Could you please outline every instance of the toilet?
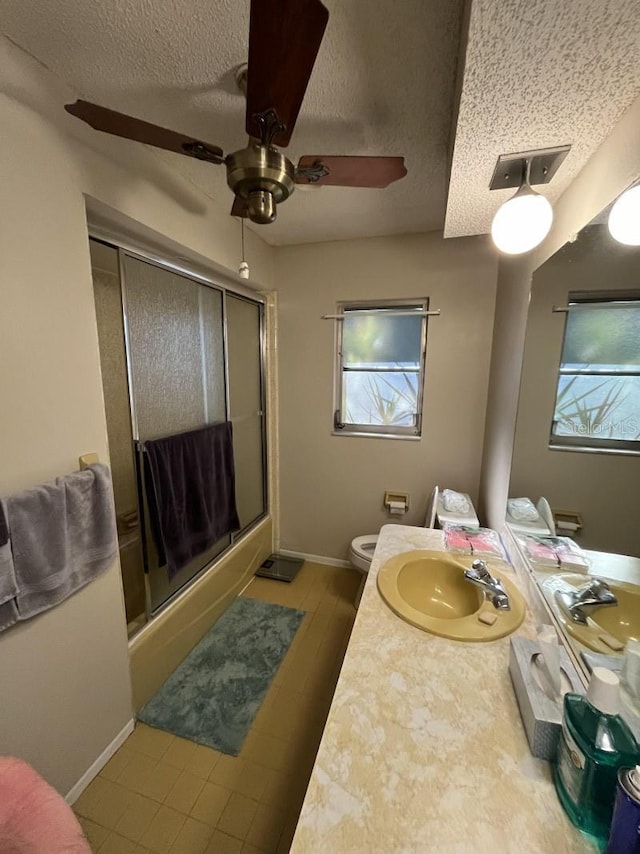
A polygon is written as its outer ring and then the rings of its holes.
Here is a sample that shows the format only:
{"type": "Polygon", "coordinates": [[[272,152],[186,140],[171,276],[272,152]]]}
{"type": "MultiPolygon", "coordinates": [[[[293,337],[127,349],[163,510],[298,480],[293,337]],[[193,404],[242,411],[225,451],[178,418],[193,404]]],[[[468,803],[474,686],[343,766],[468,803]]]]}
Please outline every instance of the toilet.
{"type": "MultiPolygon", "coordinates": [[[[359,604],[378,540],[378,534],[372,534],[358,536],[351,541],[349,552],[349,560],[353,567],[362,573],[362,578],[355,602],[357,608],[359,604]]],[[[442,505],[442,497],[437,485],[433,490],[428,504],[424,524],[424,528],[433,528],[441,522],[457,522],[461,524],[480,525],[470,500],[466,495],[473,513],[463,517],[458,514],[446,513],[442,505]]]]}
{"type": "Polygon", "coordinates": [[[368,572],[376,546],[378,538],[376,533],[371,535],[365,535],[354,538],[351,543],[349,553],[349,559],[354,568],[358,569],[365,574],[368,572]]]}
{"type": "Polygon", "coordinates": [[[355,607],[358,608],[359,604],[377,543],[378,537],[376,534],[358,536],[351,541],[349,552],[349,558],[351,565],[362,574],[360,585],[355,600],[355,607]]]}

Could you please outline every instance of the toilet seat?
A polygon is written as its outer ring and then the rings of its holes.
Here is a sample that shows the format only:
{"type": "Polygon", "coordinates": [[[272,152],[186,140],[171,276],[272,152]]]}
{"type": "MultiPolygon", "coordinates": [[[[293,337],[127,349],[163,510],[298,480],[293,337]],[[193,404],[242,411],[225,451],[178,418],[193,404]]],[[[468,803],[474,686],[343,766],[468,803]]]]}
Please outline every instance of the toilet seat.
{"type": "Polygon", "coordinates": [[[365,573],[369,570],[378,539],[378,534],[372,534],[370,535],[363,535],[355,538],[351,543],[349,556],[351,561],[356,568],[365,573]]]}
{"type": "Polygon", "coordinates": [[[354,538],[351,544],[352,549],[360,556],[371,561],[376,547],[379,536],[378,534],[374,534],[370,535],[365,535],[354,538]]]}

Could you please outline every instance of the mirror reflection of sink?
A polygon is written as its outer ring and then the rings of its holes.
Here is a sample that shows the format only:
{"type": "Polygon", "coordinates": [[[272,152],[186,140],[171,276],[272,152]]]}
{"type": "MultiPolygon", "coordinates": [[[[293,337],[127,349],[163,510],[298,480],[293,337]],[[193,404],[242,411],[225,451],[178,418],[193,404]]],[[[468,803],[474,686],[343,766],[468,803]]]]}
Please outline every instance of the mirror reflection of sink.
{"type": "Polygon", "coordinates": [[[620,652],[628,640],[640,640],[640,587],[629,583],[603,578],[617,600],[617,604],[590,608],[586,618],[586,624],[574,621],[562,604],[562,599],[569,600],[561,594],[571,594],[588,584],[593,577],[578,573],[558,573],[550,576],[541,582],[541,586],[547,600],[564,628],[570,635],[593,651],[610,655],[620,652]]]}
{"type": "Polygon", "coordinates": [[[521,625],[525,611],[524,600],[514,584],[489,565],[490,572],[501,577],[510,600],[511,610],[498,610],[485,598],[485,594],[464,577],[464,570],[469,568],[472,559],[462,557],[458,559],[445,552],[417,550],[398,555],[388,561],[378,573],[378,588],[382,597],[392,610],[405,621],[429,633],[456,640],[467,641],[489,641],[508,635],[521,625]],[[486,614],[491,624],[481,621],[486,614]]]}

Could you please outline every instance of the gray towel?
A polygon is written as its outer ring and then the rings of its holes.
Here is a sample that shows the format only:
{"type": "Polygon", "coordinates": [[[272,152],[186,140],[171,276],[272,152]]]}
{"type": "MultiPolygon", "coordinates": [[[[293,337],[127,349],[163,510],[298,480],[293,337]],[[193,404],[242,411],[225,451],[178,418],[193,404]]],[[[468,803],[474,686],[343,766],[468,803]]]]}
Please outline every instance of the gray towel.
{"type": "Polygon", "coordinates": [[[0,499],[0,631],[14,624],[18,618],[17,608],[14,600],[18,592],[14,569],[13,560],[9,535],[6,510],[4,503],[0,499]]]}
{"type": "Polygon", "coordinates": [[[5,604],[9,600],[14,599],[18,593],[18,589],[15,575],[8,527],[7,522],[7,515],[4,502],[0,499],[0,605],[5,604]]]}
{"type": "Polygon", "coordinates": [[[12,599],[1,605],[0,606],[0,632],[14,625],[19,619],[19,617],[15,600],[12,599]]]}
{"type": "Polygon", "coordinates": [[[102,573],[113,563],[117,550],[117,533],[110,474],[107,466],[96,464],[85,470],[57,478],[55,482],[26,490],[7,499],[8,520],[18,593],[15,599],[20,620],[27,619],[58,604],[102,573]]]}

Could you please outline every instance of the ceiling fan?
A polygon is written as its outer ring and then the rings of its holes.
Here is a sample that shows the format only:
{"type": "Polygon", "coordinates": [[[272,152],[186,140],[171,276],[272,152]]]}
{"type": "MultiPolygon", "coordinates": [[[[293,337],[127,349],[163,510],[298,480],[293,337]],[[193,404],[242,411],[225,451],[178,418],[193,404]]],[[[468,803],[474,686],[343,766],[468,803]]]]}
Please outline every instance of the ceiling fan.
{"type": "Polygon", "coordinates": [[[249,54],[246,81],[246,130],[250,137],[248,146],[225,156],[219,147],[83,100],[65,106],[66,110],[97,130],[172,151],[213,164],[225,164],[228,184],[236,197],[230,214],[248,218],[259,224],[271,223],[276,219],[277,205],[289,197],[297,184],[382,188],[407,174],[403,157],[339,156],[310,155],[302,156],[296,166],[277,149],[288,146],[328,21],[328,11],[319,0],[251,0],[249,54]]]}

